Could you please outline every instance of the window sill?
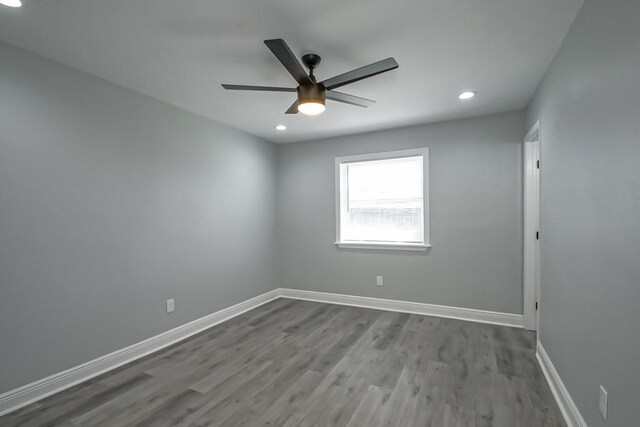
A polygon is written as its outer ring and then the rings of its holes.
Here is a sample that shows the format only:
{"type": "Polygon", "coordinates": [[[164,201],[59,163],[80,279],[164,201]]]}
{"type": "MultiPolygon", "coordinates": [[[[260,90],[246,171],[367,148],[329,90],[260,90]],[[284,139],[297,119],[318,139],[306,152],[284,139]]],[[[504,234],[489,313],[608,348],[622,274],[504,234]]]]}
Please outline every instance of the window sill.
{"type": "Polygon", "coordinates": [[[431,246],[430,244],[422,244],[400,243],[367,242],[335,242],[335,245],[340,248],[351,249],[367,249],[390,250],[415,251],[427,251],[431,246]]]}

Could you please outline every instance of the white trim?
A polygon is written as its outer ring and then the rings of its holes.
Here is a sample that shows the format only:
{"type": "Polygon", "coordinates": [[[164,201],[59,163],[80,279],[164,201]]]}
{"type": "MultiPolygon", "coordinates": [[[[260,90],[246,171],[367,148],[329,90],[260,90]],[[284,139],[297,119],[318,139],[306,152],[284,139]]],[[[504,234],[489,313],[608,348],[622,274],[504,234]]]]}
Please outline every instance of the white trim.
{"type": "Polygon", "coordinates": [[[429,151],[427,147],[422,148],[365,154],[337,157],[335,159],[335,205],[336,215],[335,219],[336,227],[336,245],[340,248],[367,249],[406,250],[419,250],[424,251],[430,247],[429,196],[429,151]],[[341,165],[345,163],[349,163],[410,157],[416,157],[422,155],[423,166],[423,242],[413,244],[377,242],[363,242],[343,241],[341,237],[341,194],[346,193],[346,189],[342,177],[342,170],[341,165]]]}
{"type": "Polygon", "coordinates": [[[536,311],[536,302],[539,302],[540,255],[539,248],[539,241],[536,237],[536,233],[540,230],[539,216],[540,208],[540,171],[537,167],[537,163],[540,159],[540,124],[538,120],[524,138],[523,143],[523,183],[524,187],[523,208],[524,213],[523,230],[524,237],[523,242],[523,258],[524,262],[523,269],[523,308],[525,329],[537,330],[539,317],[540,307],[536,311]]]}
{"type": "Polygon", "coordinates": [[[82,382],[169,346],[200,332],[278,298],[280,292],[276,289],[180,326],[140,342],[77,366],[31,383],[0,395],[0,416],[73,386],[82,382]]]}
{"type": "Polygon", "coordinates": [[[433,316],[505,326],[523,328],[523,315],[445,306],[422,303],[358,296],[302,290],[286,289],[279,289],[280,296],[287,298],[368,308],[381,310],[433,316]]]}
{"type": "Polygon", "coordinates": [[[524,138],[524,141],[536,141],[540,139],[540,122],[541,121],[537,120],[530,129],[527,133],[524,138]]]}
{"type": "Polygon", "coordinates": [[[568,427],[588,427],[578,408],[545,350],[540,341],[538,341],[537,346],[536,357],[540,365],[546,379],[550,387],[563,416],[568,427]]]}
{"type": "Polygon", "coordinates": [[[425,251],[432,246],[428,244],[396,243],[372,242],[335,242],[334,244],[340,248],[355,249],[366,249],[389,250],[423,251],[425,251]]]}
{"type": "Polygon", "coordinates": [[[419,155],[428,156],[428,148],[426,147],[412,149],[391,151],[362,154],[353,155],[337,157],[336,159],[336,163],[348,163],[390,159],[419,156],[419,155]]]}
{"type": "Polygon", "coordinates": [[[155,352],[280,297],[368,308],[389,311],[419,314],[513,327],[523,327],[523,319],[521,315],[403,301],[299,290],[279,288],[175,328],[140,342],[77,366],[31,383],[0,395],[0,416],[1,416],[128,363],[155,352]]]}

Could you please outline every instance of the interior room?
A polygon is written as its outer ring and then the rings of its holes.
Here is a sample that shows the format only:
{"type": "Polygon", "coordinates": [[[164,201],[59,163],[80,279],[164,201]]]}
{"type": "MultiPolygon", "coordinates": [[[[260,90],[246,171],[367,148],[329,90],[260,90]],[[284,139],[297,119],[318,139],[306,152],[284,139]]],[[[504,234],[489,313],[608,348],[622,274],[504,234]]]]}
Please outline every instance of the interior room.
{"type": "Polygon", "coordinates": [[[630,427],[639,425],[640,373],[640,0],[471,0],[324,1],[0,0],[0,426],[237,426],[630,427]]]}

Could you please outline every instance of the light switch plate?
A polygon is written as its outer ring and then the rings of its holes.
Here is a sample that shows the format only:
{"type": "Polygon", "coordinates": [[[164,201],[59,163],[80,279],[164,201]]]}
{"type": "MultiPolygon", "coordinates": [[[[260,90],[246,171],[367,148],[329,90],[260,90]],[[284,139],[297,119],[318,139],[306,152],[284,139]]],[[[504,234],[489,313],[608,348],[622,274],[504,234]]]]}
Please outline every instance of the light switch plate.
{"type": "Polygon", "coordinates": [[[175,303],[174,299],[168,299],[166,302],[166,309],[167,313],[170,313],[174,311],[175,307],[175,303]]]}

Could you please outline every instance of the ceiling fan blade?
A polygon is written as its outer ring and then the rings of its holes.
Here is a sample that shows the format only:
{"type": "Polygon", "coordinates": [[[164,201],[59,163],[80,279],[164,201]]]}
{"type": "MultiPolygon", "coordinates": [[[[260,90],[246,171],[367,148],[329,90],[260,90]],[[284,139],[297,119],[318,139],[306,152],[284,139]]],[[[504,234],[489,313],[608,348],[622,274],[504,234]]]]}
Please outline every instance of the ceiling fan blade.
{"type": "Polygon", "coordinates": [[[368,65],[339,75],[326,80],[322,82],[326,89],[330,90],[370,77],[398,68],[399,66],[394,58],[391,57],[368,65]]]}
{"type": "Polygon", "coordinates": [[[286,114],[297,114],[298,112],[298,101],[296,100],[289,108],[285,113],[286,114]]]}
{"type": "Polygon", "coordinates": [[[280,39],[272,39],[263,41],[266,45],[300,85],[312,85],[313,81],[310,79],[305,70],[297,59],[284,40],[280,39]]]}
{"type": "Polygon", "coordinates": [[[286,88],[280,87],[260,86],[242,85],[226,84],[222,84],[223,88],[227,90],[257,91],[280,92],[296,92],[296,88],[286,88]]]}
{"type": "Polygon", "coordinates": [[[326,91],[326,99],[366,108],[367,107],[375,104],[375,101],[368,99],[347,94],[341,92],[331,91],[326,91]]]}

